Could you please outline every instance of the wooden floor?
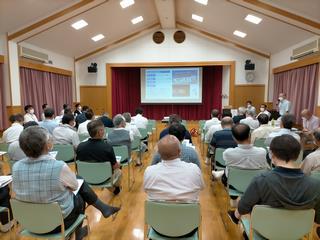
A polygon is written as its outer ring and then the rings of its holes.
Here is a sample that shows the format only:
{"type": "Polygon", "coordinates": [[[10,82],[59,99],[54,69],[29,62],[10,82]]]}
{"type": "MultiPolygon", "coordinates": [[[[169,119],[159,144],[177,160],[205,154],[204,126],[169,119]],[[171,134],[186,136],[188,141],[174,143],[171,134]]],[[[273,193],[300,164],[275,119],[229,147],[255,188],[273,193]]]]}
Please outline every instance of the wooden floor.
{"type": "MultiPolygon", "coordinates": [[[[110,218],[104,219],[99,211],[89,205],[86,212],[89,218],[89,222],[91,230],[90,239],[93,240],[103,239],[114,240],[139,240],[144,239],[144,203],[146,196],[143,190],[143,176],[144,170],[150,163],[152,154],[152,150],[156,143],[157,138],[155,134],[151,138],[151,142],[149,146],[150,151],[144,154],[143,161],[145,166],[140,170],[138,167],[134,169],[135,182],[130,192],[128,191],[127,184],[127,168],[123,168],[123,189],[119,196],[113,199],[111,193],[107,190],[96,190],[96,192],[101,199],[106,202],[112,200],[115,205],[122,203],[121,210],[114,220],[110,218]]],[[[204,156],[201,156],[203,177],[206,185],[200,196],[202,220],[201,226],[202,236],[202,240],[222,240],[226,239],[235,240],[242,239],[242,231],[235,225],[230,222],[226,215],[226,205],[228,201],[225,191],[220,183],[211,184],[209,167],[204,164],[204,156]]],[[[201,154],[200,137],[195,137],[193,141],[200,155],[201,154]]],[[[0,234],[0,240],[10,240],[10,234],[0,234]]],[[[160,131],[164,126],[159,122],[157,130],[157,137],[160,131]]],[[[188,128],[199,127],[194,123],[189,123],[188,128]]],[[[8,172],[8,166],[4,167],[8,172]]]]}

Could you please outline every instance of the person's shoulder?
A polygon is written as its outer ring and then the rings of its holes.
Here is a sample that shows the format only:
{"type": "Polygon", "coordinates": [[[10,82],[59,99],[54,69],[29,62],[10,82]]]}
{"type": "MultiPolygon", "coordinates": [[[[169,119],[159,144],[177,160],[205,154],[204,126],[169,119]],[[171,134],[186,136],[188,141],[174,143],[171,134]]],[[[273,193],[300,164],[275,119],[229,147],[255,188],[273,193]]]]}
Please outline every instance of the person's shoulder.
{"type": "Polygon", "coordinates": [[[266,154],[266,149],[262,147],[258,147],[254,146],[252,147],[252,151],[262,154],[266,154]]]}

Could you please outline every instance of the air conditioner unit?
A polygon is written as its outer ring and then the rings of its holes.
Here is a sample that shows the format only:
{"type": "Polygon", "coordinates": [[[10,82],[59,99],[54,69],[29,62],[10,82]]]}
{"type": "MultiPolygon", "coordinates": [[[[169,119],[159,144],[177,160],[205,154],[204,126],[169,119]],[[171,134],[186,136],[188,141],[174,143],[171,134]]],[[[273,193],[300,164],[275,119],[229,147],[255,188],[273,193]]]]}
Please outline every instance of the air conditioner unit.
{"type": "Polygon", "coordinates": [[[44,63],[48,63],[49,62],[49,58],[48,54],[43,53],[32,49],[21,46],[19,46],[19,56],[25,58],[37,61],[44,63]]]}
{"type": "Polygon", "coordinates": [[[314,53],[319,52],[320,48],[320,39],[317,39],[309,43],[295,49],[293,49],[293,53],[291,57],[291,60],[293,60],[301,58],[314,53]]]}

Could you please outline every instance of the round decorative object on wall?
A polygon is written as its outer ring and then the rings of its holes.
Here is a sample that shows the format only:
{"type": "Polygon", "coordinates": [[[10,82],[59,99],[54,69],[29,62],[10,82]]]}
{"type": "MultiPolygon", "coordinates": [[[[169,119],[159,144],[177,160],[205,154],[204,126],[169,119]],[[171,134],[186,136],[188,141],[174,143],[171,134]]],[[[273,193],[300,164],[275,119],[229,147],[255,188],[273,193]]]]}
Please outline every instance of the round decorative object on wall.
{"type": "Polygon", "coordinates": [[[173,37],[175,42],[177,43],[181,43],[184,42],[186,37],[184,32],[180,30],[179,30],[175,32],[173,37]]]}
{"type": "Polygon", "coordinates": [[[164,41],[165,37],[164,33],[160,31],[158,31],[154,33],[153,36],[153,41],[158,44],[160,44],[164,41]]]}

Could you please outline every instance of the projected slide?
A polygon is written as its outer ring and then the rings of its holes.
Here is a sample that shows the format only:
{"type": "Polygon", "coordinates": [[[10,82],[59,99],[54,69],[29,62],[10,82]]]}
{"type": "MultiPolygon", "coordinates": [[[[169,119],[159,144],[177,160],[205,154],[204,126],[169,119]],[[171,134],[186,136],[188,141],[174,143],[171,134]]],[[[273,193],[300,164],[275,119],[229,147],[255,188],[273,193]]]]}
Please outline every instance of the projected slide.
{"type": "Polygon", "coordinates": [[[144,103],[202,103],[202,69],[197,67],[198,68],[193,68],[187,67],[189,68],[141,68],[141,102],[144,103]]]}

